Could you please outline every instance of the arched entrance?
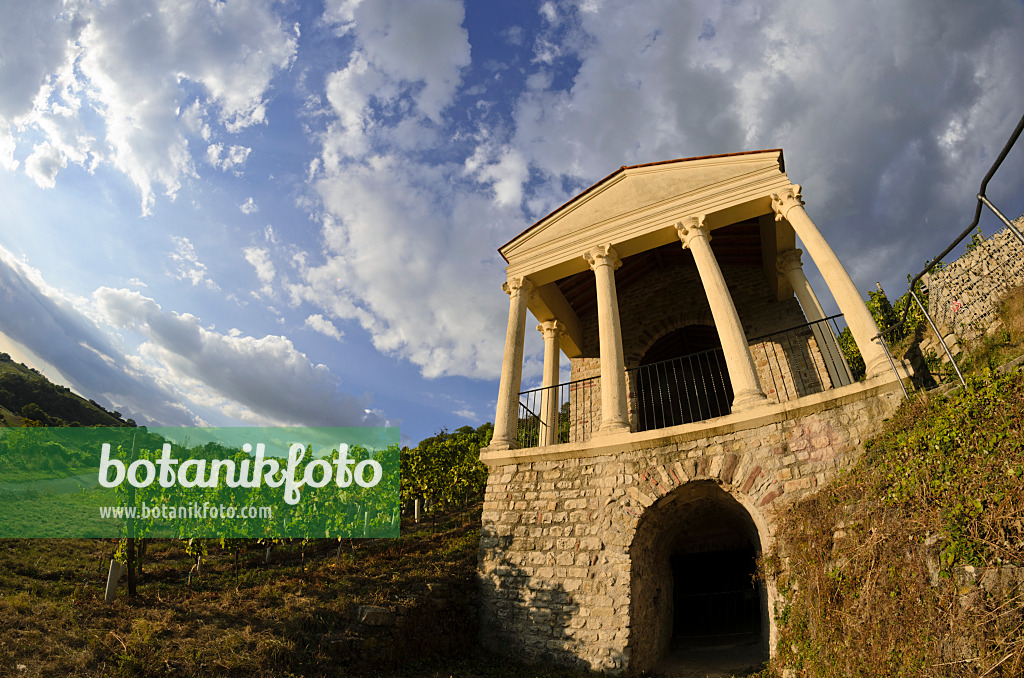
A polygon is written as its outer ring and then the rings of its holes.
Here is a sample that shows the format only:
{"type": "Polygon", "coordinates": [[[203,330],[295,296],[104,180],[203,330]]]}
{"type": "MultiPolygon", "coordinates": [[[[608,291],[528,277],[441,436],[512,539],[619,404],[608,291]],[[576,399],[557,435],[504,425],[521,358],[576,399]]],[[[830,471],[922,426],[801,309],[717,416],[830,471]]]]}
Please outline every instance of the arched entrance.
{"type": "Polygon", "coordinates": [[[632,409],[635,414],[637,431],[652,430],[703,420],[729,414],[733,395],[716,327],[708,325],[690,325],[670,332],[660,338],[647,350],[636,368],[630,371],[630,379],[634,385],[632,409]]]}
{"type": "Polygon", "coordinates": [[[699,481],[680,486],[647,509],[639,522],[631,549],[631,673],[655,669],[663,660],[681,666],[738,672],[757,666],[768,659],[769,618],[765,586],[756,577],[756,561],[761,549],[761,537],[752,517],[740,503],[712,481],[699,481]]]}

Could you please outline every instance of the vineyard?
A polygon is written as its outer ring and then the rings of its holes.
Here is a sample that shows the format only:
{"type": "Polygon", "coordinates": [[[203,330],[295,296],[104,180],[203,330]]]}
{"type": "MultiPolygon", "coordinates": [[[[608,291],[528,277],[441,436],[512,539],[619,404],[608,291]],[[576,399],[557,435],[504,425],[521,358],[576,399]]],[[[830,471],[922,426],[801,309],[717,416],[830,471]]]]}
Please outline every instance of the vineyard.
{"type": "Polygon", "coordinates": [[[321,676],[325,675],[476,676],[573,676],[570,672],[528,668],[467,649],[476,646],[475,569],[480,520],[479,503],[465,509],[438,514],[418,525],[406,519],[399,539],[282,541],[270,550],[230,541],[222,548],[211,540],[200,572],[180,541],[161,539],[149,541],[137,596],[120,596],[112,603],[104,603],[102,585],[113,544],[110,540],[0,540],[0,565],[6,573],[0,580],[0,675],[39,676],[321,676]]]}
{"type": "MultiPolygon", "coordinates": [[[[529,668],[468,650],[476,644],[476,566],[482,496],[487,471],[479,461],[479,447],[488,443],[493,429],[488,425],[442,432],[400,452],[401,537],[391,539],[270,537],[266,538],[194,537],[184,533],[172,537],[136,539],[0,539],[0,611],[0,675],[222,675],[255,676],[316,675],[518,676],[527,673],[550,677],[582,675],[561,670],[529,668]],[[103,585],[113,556],[130,563],[134,595],[122,588],[113,602],[105,602],[103,585]],[[424,510],[420,523],[414,521],[411,507],[418,498],[424,510]]],[[[7,446],[0,448],[0,469],[30,479],[50,470],[46,463],[19,457],[14,429],[4,429],[7,446]]],[[[62,452],[52,448],[60,470],[88,464],[65,445],[62,452]]],[[[157,440],[144,443],[136,430],[136,458],[155,458],[157,440]]],[[[210,449],[210,457],[224,453],[210,449]]]]}

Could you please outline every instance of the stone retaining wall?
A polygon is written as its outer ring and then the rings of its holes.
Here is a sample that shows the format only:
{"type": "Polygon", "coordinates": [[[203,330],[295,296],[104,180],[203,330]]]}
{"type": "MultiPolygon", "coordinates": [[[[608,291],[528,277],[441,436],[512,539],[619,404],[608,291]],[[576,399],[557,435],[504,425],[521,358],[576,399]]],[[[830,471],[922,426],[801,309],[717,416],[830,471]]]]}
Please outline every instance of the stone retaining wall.
{"type": "MultiPolygon", "coordinates": [[[[982,240],[978,246],[941,270],[924,279],[929,293],[928,304],[929,313],[944,335],[950,331],[962,340],[973,341],[984,335],[997,320],[998,303],[1002,294],[1009,289],[1024,284],[1024,247],[1007,227],[989,238],[982,240]]],[[[1013,223],[1024,230],[1024,216],[1013,223]]]]}

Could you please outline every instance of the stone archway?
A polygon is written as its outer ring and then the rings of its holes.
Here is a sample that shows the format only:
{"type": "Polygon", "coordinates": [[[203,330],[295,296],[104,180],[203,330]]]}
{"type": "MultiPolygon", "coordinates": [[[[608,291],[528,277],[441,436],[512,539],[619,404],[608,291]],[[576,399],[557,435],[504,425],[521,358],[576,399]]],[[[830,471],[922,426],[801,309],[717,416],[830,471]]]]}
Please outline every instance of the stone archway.
{"type": "Polygon", "coordinates": [[[767,660],[769,653],[770,624],[767,586],[755,579],[756,559],[762,549],[762,535],[748,510],[712,480],[687,483],[668,493],[644,512],[637,526],[630,552],[631,568],[630,673],[653,670],[668,655],[686,660],[698,655],[713,666],[717,658],[715,648],[722,648],[723,662],[735,662],[738,655],[753,665],[767,660]]]}

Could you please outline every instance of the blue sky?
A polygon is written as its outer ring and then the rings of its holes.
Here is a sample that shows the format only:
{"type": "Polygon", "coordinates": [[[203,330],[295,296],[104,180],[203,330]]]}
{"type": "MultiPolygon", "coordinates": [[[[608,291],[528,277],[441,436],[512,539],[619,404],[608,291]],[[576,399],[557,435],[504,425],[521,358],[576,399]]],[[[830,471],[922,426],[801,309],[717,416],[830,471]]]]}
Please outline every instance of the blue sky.
{"type": "MultiPolygon", "coordinates": [[[[790,178],[803,185],[807,208],[865,292],[880,280],[893,297],[905,291],[905,280],[968,223],[981,179],[1024,110],[1024,5],[1017,0],[979,3],[890,0],[883,2],[686,2],[381,0],[305,2],[111,0],[0,2],[0,347],[87,396],[142,423],[170,425],[399,425],[408,444],[446,428],[492,420],[507,312],[502,261],[496,248],[576,193],[623,164],[783,146],[790,178]]],[[[1024,213],[1024,149],[1015,149],[988,192],[1009,215],[1024,213]]],[[[528,336],[524,382],[539,383],[541,339],[528,336]]]]}

